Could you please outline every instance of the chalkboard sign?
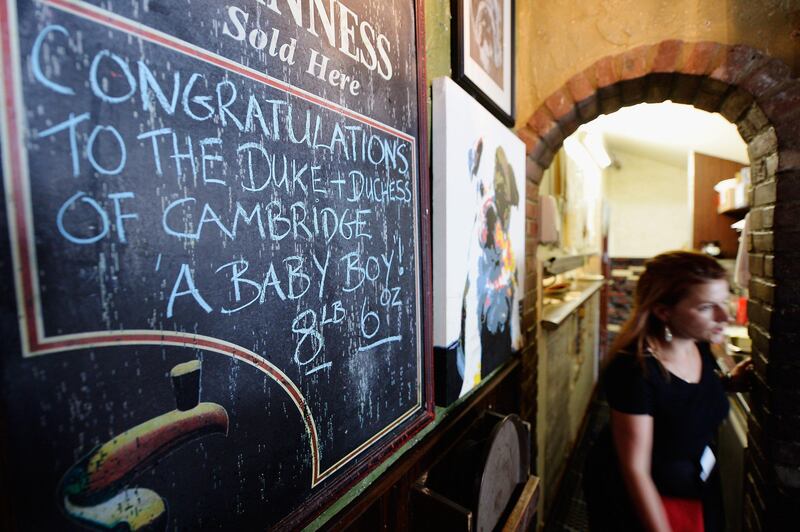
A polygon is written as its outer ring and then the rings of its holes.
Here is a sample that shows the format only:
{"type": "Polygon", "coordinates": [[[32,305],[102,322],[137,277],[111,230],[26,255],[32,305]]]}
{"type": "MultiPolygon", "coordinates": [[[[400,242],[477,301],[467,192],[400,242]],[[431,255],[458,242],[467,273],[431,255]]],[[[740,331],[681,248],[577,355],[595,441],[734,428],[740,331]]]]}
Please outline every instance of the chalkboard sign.
{"type": "Polygon", "coordinates": [[[3,228],[0,232],[2,289],[2,399],[6,414],[4,436],[15,521],[26,530],[145,528],[238,530],[298,527],[432,418],[428,315],[430,296],[424,64],[419,8],[412,0],[38,0],[1,0],[3,228]]]}

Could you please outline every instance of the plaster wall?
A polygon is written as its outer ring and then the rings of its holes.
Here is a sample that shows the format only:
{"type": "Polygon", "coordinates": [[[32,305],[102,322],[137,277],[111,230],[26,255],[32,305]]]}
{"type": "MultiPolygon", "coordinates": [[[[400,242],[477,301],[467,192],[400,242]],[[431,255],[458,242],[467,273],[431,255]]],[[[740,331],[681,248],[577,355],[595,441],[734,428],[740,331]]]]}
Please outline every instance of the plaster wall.
{"type": "Polygon", "coordinates": [[[675,249],[688,248],[691,244],[691,217],[689,205],[689,188],[686,168],[658,161],[642,155],[615,150],[615,157],[619,163],[619,168],[609,167],[604,174],[605,196],[610,208],[609,243],[609,253],[610,257],[637,258],[651,257],[661,252],[675,249]]]}
{"type": "Polygon", "coordinates": [[[724,44],[743,44],[755,47],[791,66],[794,77],[800,73],[800,2],[789,0],[621,0],[555,2],[548,0],[516,0],[517,52],[516,63],[517,113],[516,126],[521,127],[545,99],[574,75],[603,57],[624,52],[640,45],[651,44],[669,39],[680,39],[686,41],[712,41],[724,44]]]}

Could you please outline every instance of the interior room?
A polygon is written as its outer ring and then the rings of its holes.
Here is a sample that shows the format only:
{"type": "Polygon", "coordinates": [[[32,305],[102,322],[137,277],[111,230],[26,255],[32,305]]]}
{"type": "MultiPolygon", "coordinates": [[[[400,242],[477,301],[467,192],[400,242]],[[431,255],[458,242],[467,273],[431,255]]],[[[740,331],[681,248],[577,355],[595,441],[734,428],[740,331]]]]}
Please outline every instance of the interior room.
{"type": "Polygon", "coordinates": [[[0,303],[0,487],[0,530],[148,530],[547,531],[628,530],[630,522],[657,530],[791,531],[800,519],[800,332],[800,5],[793,1],[763,0],[451,0],[245,0],[229,3],[200,0],[97,2],[85,0],[0,0],[0,303]]]}

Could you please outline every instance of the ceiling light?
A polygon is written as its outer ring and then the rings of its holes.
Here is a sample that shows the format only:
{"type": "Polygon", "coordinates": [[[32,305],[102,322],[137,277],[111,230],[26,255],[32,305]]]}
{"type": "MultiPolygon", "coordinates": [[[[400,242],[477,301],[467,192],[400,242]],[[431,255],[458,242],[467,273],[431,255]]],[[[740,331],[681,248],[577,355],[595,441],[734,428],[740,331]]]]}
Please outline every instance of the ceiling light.
{"type": "Polygon", "coordinates": [[[605,148],[602,137],[597,132],[590,132],[585,135],[582,142],[598,167],[602,169],[608,168],[612,163],[611,158],[605,148]]]}

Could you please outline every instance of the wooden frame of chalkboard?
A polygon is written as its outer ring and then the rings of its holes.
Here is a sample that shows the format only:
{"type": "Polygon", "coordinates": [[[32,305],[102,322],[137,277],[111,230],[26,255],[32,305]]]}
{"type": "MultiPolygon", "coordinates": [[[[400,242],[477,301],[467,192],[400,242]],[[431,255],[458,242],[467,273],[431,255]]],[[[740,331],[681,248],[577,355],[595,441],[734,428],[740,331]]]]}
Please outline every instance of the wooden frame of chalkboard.
{"type": "Polygon", "coordinates": [[[0,311],[7,346],[0,367],[6,387],[0,392],[8,427],[0,444],[9,457],[0,477],[15,485],[13,512],[35,528],[161,523],[171,527],[296,528],[304,525],[433,419],[430,216],[423,1],[401,0],[356,5],[234,0],[222,6],[213,0],[109,4],[92,0],[0,0],[0,79],[3,189],[0,204],[0,240],[11,252],[0,260],[0,281],[9,296],[0,311]],[[36,404],[12,400],[22,396],[36,398],[36,404]],[[37,455],[35,465],[16,458],[37,455]]]}

